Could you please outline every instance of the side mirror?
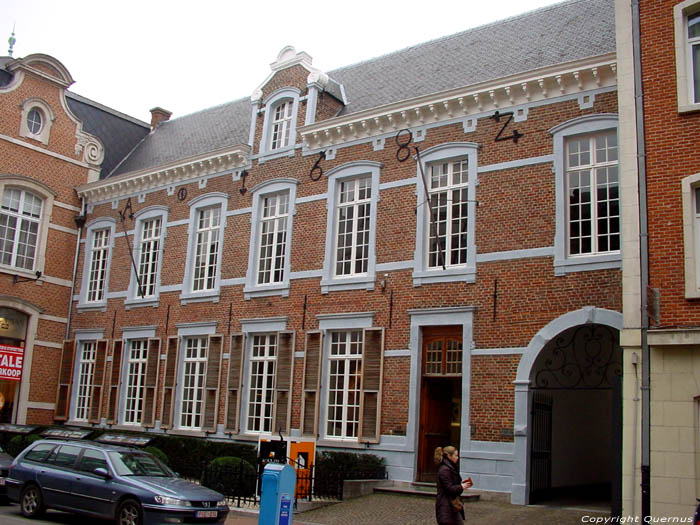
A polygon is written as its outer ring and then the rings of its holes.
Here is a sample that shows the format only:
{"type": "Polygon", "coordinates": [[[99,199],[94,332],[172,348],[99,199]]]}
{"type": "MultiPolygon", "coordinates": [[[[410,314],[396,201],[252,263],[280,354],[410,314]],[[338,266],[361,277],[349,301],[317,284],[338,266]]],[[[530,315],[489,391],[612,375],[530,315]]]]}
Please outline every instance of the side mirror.
{"type": "Polygon", "coordinates": [[[112,478],[112,477],[108,470],[104,468],[97,468],[92,472],[95,474],[107,480],[112,478]]]}

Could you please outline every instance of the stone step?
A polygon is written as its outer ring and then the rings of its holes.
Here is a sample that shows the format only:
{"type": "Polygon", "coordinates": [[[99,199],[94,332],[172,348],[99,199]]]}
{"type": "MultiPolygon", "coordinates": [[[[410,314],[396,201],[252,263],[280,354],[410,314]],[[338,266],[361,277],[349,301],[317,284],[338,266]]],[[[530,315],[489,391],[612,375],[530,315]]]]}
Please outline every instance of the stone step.
{"type": "MultiPolygon", "coordinates": [[[[434,484],[414,483],[410,485],[374,487],[374,493],[382,493],[406,495],[425,497],[430,497],[434,498],[436,495],[436,489],[434,484]]],[[[477,501],[481,498],[476,494],[463,494],[462,499],[464,502],[477,501]]]]}

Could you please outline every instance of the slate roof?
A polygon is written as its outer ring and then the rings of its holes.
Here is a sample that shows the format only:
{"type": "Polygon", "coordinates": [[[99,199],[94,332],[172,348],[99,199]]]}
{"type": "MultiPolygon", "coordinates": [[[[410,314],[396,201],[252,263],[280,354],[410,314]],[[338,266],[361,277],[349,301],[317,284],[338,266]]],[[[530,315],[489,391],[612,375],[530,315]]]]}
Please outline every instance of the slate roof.
{"type": "Polygon", "coordinates": [[[66,97],[69,108],[78,119],[82,121],[83,130],[99,138],[105,148],[105,155],[100,175],[100,179],[107,177],[119,164],[143,139],[150,131],[150,125],[139,120],[121,113],[67,90],[66,97]]]}
{"type": "Polygon", "coordinates": [[[219,150],[224,148],[248,143],[252,106],[249,97],[241,99],[178,118],[162,122],[116,170],[114,175],[163,165],[181,159],[219,150]]]}
{"type": "Polygon", "coordinates": [[[2,56],[0,59],[0,87],[6,86],[12,79],[12,74],[8,72],[5,68],[7,63],[12,60],[12,57],[2,56]]]}
{"type": "MultiPolygon", "coordinates": [[[[562,63],[615,52],[614,0],[571,0],[490,24],[434,40],[329,72],[329,78],[343,85],[347,102],[342,114],[347,115],[387,104],[406,100],[463,86],[467,86],[562,63]]],[[[113,174],[119,174],[158,166],[203,153],[215,151],[225,147],[248,143],[251,109],[249,98],[245,98],[162,123],[154,133],[150,134],[113,174]]],[[[338,86],[331,83],[334,96],[338,96],[338,86]]],[[[465,3],[464,16],[468,16],[469,7],[465,3]]]]}

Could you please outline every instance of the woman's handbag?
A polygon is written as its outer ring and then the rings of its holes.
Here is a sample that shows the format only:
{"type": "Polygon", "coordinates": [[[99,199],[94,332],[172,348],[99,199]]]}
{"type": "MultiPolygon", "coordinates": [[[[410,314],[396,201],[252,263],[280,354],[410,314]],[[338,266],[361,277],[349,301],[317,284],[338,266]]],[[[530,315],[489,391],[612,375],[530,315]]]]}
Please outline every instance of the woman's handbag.
{"type": "Polygon", "coordinates": [[[460,496],[458,496],[451,500],[450,500],[452,507],[455,512],[461,512],[462,510],[464,505],[462,500],[460,496]]]}

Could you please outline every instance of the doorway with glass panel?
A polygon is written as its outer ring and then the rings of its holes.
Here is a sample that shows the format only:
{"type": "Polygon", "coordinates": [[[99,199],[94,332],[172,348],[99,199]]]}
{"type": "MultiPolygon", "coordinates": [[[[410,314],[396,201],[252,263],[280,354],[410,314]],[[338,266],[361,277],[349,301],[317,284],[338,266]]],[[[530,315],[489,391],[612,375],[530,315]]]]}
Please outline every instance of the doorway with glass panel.
{"type": "Polygon", "coordinates": [[[422,344],[419,442],[416,481],[431,482],[436,480],[436,466],[433,459],[435,447],[451,445],[460,448],[461,420],[462,364],[462,325],[450,326],[428,327],[422,328],[422,344]]]}

